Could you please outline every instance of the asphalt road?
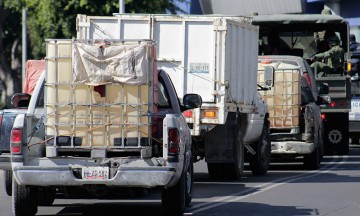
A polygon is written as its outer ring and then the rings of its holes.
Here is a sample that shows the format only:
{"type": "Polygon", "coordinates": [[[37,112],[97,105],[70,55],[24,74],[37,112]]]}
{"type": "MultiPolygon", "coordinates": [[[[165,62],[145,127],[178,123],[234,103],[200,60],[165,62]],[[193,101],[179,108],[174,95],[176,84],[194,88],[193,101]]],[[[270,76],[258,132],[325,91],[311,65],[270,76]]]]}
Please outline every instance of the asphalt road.
{"type": "MultiPolygon", "coordinates": [[[[314,171],[304,170],[300,162],[289,163],[275,162],[271,164],[270,170],[266,176],[253,176],[250,171],[245,171],[241,180],[216,182],[210,179],[207,172],[206,164],[202,161],[195,164],[195,181],[193,199],[191,206],[186,211],[185,215],[211,216],[250,215],[273,215],[278,216],[297,215],[352,216],[360,215],[360,145],[351,146],[349,155],[341,156],[325,156],[320,170],[314,171]]],[[[131,198],[127,195],[110,199],[70,199],[59,196],[51,207],[39,207],[37,215],[47,216],[54,215],[68,216],[81,215],[97,216],[102,215],[119,215],[123,216],[148,215],[164,215],[161,206],[159,192],[155,190],[148,192],[147,196],[139,198],[131,198]]],[[[11,198],[5,194],[3,185],[0,185],[0,216],[12,215],[11,210],[11,198]]],[[[2,175],[0,181],[3,182],[2,175]]]]}

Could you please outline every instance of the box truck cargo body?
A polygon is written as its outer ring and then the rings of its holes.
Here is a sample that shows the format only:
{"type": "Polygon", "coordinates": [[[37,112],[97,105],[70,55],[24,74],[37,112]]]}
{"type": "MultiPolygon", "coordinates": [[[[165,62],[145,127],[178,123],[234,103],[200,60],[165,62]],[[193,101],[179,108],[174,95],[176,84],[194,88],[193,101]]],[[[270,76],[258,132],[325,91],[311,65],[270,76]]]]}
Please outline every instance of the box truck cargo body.
{"type": "Polygon", "coordinates": [[[189,16],[179,17],[155,15],[119,15],[112,17],[97,17],[78,15],[78,39],[88,39],[92,40],[101,39],[151,39],[157,42],[157,66],[167,71],[174,82],[175,87],[179,95],[190,92],[196,92],[202,96],[203,102],[203,107],[217,107],[219,116],[215,118],[202,118],[203,123],[224,124],[228,110],[236,110],[236,105],[244,112],[251,113],[254,109],[257,96],[255,71],[257,66],[257,45],[258,27],[252,25],[243,17],[231,19],[224,17],[197,17],[189,16]],[[227,95],[226,91],[232,95],[227,95]]]}
{"type": "MultiPolygon", "coordinates": [[[[244,156],[244,147],[254,156],[258,155],[257,147],[250,144],[258,143],[264,127],[264,122],[267,122],[267,108],[257,91],[257,68],[258,46],[258,27],[251,24],[251,18],[240,16],[207,16],[185,15],[117,14],[113,16],[95,16],[77,15],[77,38],[90,40],[107,39],[150,39],[156,41],[157,67],[167,72],[170,76],[178,94],[195,93],[201,95],[203,103],[201,107],[184,113],[193,137],[193,153],[195,161],[205,157],[206,161],[220,167],[228,165],[238,167],[241,173],[244,156]],[[241,140],[241,147],[234,149],[237,135],[241,140]]],[[[269,165],[267,160],[265,167],[269,165]]]]}

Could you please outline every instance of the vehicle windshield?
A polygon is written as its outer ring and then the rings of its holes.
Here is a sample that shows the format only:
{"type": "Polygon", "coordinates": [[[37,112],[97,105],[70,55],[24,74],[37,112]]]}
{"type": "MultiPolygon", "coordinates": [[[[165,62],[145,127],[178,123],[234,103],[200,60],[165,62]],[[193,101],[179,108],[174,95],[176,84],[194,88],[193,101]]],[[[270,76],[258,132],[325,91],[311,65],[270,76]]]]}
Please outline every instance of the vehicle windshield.
{"type": "MultiPolygon", "coordinates": [[[[336,30],[330,28],[331,25],[327,26],[323,25],[319,27],[315,23],[312,25],[308,24],[304,25],[296,24],[297,25],[275,24],[263,22],[265,23],[256,23],[260,26],[259,43],[259,55],[290,55],[302,57],[308,60],[310,66],[313,62],[317,61],[330,67],[331,71],[325,71],[325,74],[338,75],[343,75],[345,70],[344,65],[344,59],[345,55],[348,51],[348,31],[343,30],[342,27],[336,30]],[[340,51],[333,56],[331,49],[335,49],[336,45],[340,51]]],[[[317,67],[319,71],[314,70],[314,74],[319,74],[324,67],[321,64],[320,70],[318,64],[311,67],[313,68],[317,67]]]]}
{"type": "MultiPolygon", "coordinates": [[[[326,31],[314,32],[310,31],[300,32],[296,32],[292,31],[290,32],[263,32],[260,36],[260,44],[259,51],[261,55],[272,55],[276,53],[276,52],[281,55],[294,55],[305,58],[309,58],[316,54],[320,52],[326,51],[326,44],[324,45],[322,44],[326,37],[326,31]]],[[[332,32],[334,33],[329,34],[336,34],[340,38],[340,32],[332,32]]],[[[342,43],[341,39],[340,41],[340,45],[345,47],[342,43]]]]}

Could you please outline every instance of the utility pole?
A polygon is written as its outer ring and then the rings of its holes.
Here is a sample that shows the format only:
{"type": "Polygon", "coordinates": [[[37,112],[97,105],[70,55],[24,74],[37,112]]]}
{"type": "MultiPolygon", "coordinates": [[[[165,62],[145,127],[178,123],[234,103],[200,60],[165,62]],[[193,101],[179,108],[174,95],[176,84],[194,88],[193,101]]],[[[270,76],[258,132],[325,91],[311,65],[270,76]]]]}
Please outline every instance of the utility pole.
{"type": "Polygon", "coordinates": [[[26,28],[27,18],[27,10],[24,8],[22,12],[22,89],[23,89],[25,82],[26,73],[26,69],[27,51],[27,32],[26,28]]]}
{"type": "Polygon", "coordinates": [[[119,0],[119,13],[121,14],[125,13],[125,5],[124,0],[119,0]]]}

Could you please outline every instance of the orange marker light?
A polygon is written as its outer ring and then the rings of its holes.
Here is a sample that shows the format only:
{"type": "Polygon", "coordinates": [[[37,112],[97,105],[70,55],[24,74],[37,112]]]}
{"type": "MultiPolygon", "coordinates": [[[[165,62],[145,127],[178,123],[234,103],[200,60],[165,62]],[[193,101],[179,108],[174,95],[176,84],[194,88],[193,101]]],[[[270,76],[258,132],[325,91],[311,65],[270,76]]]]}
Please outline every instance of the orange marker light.
{"type": "Polygon", "coordinates": [[[204,111],[204,117],[209,118],[215,118],[216,116],[216,112],[214,111],[204,111]]]}
{"type": "Polygon", "coordinates": [[[351,63],[347,63],[347,69],[348,73],[350,73],[352,69],[352,67],[351,63]]]}

